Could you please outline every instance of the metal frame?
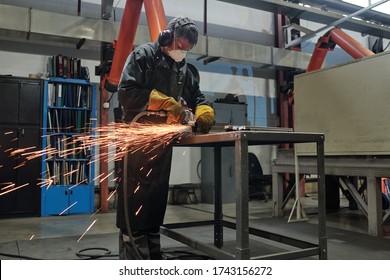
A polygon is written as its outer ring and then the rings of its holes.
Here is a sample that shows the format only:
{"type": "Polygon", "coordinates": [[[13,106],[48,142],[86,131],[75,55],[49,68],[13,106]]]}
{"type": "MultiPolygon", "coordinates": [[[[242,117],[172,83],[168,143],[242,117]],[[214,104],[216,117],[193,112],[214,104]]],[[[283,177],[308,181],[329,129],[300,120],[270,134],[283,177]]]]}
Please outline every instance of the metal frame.
{"type": "Polygon", "coordinates": [[[193,248],[204,252],[218,259],[286,259],[301,258],[316,255],[321,259],[327,259],[327,251],[325,209],[324,152],[324,135],[319,133],[301,133],[281,131],[240,131],[236,132],[227,132],[203,135],[195,135],[180,139],[176,146],[189,146],[214,147],[215,180],[214,221],[165,224],[161,229],[161,233],[193,248]],[[263,231],[249,227],[248,190],[248,145],[265,145],[284,144],[287,143],[317,143],[317,166],[319,197],[318,202],[319,216],[318,244],[314,244],[273,233],[263,231]],[[223,220],[221,193],[222,189],[221,180],[221,147],[235,146],[235,172],[236,202],[236,224],[223,220]],[[252,256],[249,246],[249,235],[256,235],[300,248],[293,251],[261,256],[252,256]],[[202,225],[214,225],[214,246],[203,243],[195,239],[175,231],[175,229],[202,225]],[[222,250],[223,242],[223,227],[228,227],[236,230],[236,245],[234,254],[222,250]]]}
{"type": "Polygon", "coordinates": [[[387,0],[384,0],[377,2],[359,10],[349,15],[339,19],[333,22],[329,23],[323,27],[322,27],[317,30],[310,33],[305,34],[305,35],[294,40],[286,45],[285,48],[287,48],[295,46],[309,39],[314,37],[317,34],[323,31],[329,30],[330,28],[339,26],[340,25],[348,20],[361,14],[377,6],[385,3],[389,1],[387,0]]]}
{"type": "MultiPolygon", "coordinates": [[[[390,172],[390,159],[386,156],[325,156],[325,174],[328,175],[338,176],[341,184],[345,189],[346,187],[359,205],[360,209],[367,218],[368,222],[368,234],[374,236],[383,236],[383,231],[382,226],[385,221],[390,215],[390,210],[382,211],[381,185],[380,178],[389,176],[390,172]],[[357,192],[354,185],[350,183],[346,176],[363,177],[367,177],[367,194],[368,202],[364,201],[357,192]]],[[[278,155],[278,159],[272,167],[273,179],[273,196],[278,202],[274,210],[276,216],[283,216],[283,210],[282,193],[276,191],[282,183],[279,174],[294,173],[294,166],[292,153],[289,151],[282,152],[280,151],[278,155]]],[[[299,162],[300,174],[315,174],[316,170],[316,164],[315,157],[309,156],[301,156],[299,162]]]]}
{"type": "MultiPolygon", "coordinates": [[[[290,1],[270,0],[217,0],[219,1],[233,4],[261,10],[273,13],[285,15],[292,19],[295,18],[321,23],[325,25],[328,25],[333,22],[343,19],[344,17],[342,13],[329,12],[318,8],[308,7],[290,1]]],[[[360,16],[365,20],[359,20],[350,18],[346,21],[342,22],[338,25],[340,28],[384,38],[390,39],[390,28],[385,25],[389,23],[390,17],[384,13],[374,12],[376,11],[367,10],[360,16]]],[[[354,9],[349,9],[348,11],[354,14],[360,9],[358,8],[354,9]]],[[[324,6],[330,0],[326,1],[322,1],[324,6]]]]}

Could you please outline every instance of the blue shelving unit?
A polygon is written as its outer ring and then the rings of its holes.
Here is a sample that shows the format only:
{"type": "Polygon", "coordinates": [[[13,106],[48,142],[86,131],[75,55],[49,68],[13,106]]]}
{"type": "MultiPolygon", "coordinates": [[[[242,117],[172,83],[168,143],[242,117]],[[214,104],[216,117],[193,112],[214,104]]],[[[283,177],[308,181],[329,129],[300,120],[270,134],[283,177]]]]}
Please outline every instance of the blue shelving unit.
{"type": "Polygon", "coordinates": [[[42,148],[48,148],[42,158],[42,173],[41,178],[43,183],[41,191],[41,216],[89,213],[94,212],[94,148],[86,148],[81,141],[76,141],[79,134],[93,134],[96,126],[96,90],[95,85],[86,80],[62,78],[51,78],[44,81],[42,148]]]}

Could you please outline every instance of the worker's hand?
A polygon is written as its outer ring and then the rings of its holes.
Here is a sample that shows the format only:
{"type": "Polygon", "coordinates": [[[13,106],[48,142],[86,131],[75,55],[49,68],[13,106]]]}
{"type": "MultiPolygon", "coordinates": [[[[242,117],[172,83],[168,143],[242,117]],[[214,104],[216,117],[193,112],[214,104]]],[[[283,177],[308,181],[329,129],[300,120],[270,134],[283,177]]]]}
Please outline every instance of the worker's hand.
{"type": "Polygon", "coordinates": [[[172,97],[167,96],[155,89],[153,89],[150,94],[147,110],[156,111],[164,110],[168,113],[167,120],[167,124],[180,123],[185,117],[185,111],[182,105],[178,102],[172,97]]]}
{"type": "Polygon", "coordinates": [[[202,133],[207,134],[211,128],[215,123],[215,116],[213,108],[207,105],[201,105],[197,106],[195,111],[196,123],[197,131],[202,133]]]}

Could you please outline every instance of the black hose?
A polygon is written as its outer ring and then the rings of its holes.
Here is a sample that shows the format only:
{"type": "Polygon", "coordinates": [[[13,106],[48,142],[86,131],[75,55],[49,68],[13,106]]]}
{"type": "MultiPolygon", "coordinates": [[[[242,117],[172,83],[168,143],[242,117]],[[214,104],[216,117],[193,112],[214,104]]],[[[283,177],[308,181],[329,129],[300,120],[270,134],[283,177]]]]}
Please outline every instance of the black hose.
{"type": "Polygon", "coordinates": [[[76,255],[81,258],[88,259],[97,259],[105,257],[116,257],[119,255],[113,255],[109,249],[100,247],[91,247],[93,248],[89,248],[83,249],[77,252],[76,255]],[[93,254],[83,253],[87,251],[91,251],[93,250],[95,251],[100,250],[106,252],[102,254],[93,254]]]}

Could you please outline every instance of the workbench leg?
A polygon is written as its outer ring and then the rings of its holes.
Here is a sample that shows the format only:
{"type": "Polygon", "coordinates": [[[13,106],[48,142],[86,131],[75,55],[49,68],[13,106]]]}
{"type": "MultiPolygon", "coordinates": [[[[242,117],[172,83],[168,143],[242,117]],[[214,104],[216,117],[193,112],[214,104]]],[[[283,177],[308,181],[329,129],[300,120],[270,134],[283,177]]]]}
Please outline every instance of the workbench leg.
{"type": "Polygon", "coordinates": [[[273,205],[273,216],[276,217],[283,217],[284,213],[282,208],[283,202],[283,175],[279,173],[275,172],[272,172],[272,193],[273,201],[272,199],[273,205]]]}
{"type": "Polygon", "coordinates": [[[223,228],[222,221],[223,223],[222,201],[222,180],[221,175],[222,177],[221,166],[221,147],[214,147],[214,245],[219,249],[223,247],[223,228]]]}
{"type": "Polygon", "coordinates": [[[368,214],[368,234],[374,236],[383,236],[382,223],[382,204],[381,187],[381,183],[380,178],[372,177],[367,177],[367,194],[368,202],[367,200],[368,214]]]}
{"type": "Polygon", "coordinates": [[[327,249],[326,224],[326,198],[325,175],[325,167],[324,144],[324,136],[322,136],[321,141],[317,142],[317,163],[318,197],[318,226],[319,234],[318,232],[319,238],[319,259],[324,260],[328,258],[327,249]]]}
{"type": "Polygon", "coordinates": [[[236,259],[250,259],[249,238],[249,217],[248,202],[249,198],[248,183],[248,141],[245,139],[240,139],[235,141],[235,179],[236,201],[236,259]]]}

